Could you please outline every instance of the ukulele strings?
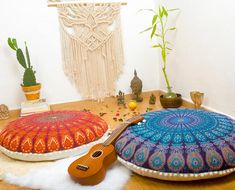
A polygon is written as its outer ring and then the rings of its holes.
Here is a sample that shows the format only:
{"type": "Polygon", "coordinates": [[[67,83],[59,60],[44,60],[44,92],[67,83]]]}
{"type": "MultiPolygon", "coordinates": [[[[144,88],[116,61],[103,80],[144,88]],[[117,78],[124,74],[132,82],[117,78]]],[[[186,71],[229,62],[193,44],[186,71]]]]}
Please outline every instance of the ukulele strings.
{"type": "MultiPolygon", "coordinates": [[[[128,126],[133,123],[133,119],[136,119],[136,117],[133,118],[129,119],[125,122],[120,125],[120,126],[113,130],[109,138],[105,140],[102,144],[98,144],[100,145],[96,148],[98,149],[98,147],[103,147],[99,150],[102,151],[104,148],[105,150],[105,144],[109,144],[107,145],[112,144],[109,142],[111,138],[112,140],[111,142],[116,138],[116,133],[117,133],[124,130],[127,126],[128,126]],[[113,140],[112,138],[115,136],[115,137],[113,140]],[[123,128],[124,128],[124,129],[120,129],[123,128]]],[[[90,154],[88,158],[84,161],[83,160],[82,164],[85,165],[90,162],[88,161],[91,160],[92,160],[90,154]]],[[[99,151],[95,152],[94,156],[98,156],[99,153],[97,152],[99,151]]]]}
{"type": "MultiPolygon", "coordinates": [[[[106,139],[104,143],[100,144],[99,145],[97,148],[98,150],[98,147],[103,147],[101,148],[100,149],[101,152],[104,148],[105,150],[105,144],[109,142],[109,140],[113,138],[115,136],[116,136],[117,133],[121,131],[119,131],[123,126],[123,128],[130,124],[129,122],[124,122],[126,123],[121,124],[121,126],[116,128],[117,129],[113,129],[115,130],[113,131],[108,139],[106,139]]],[[[89,163],[89,160],[92,160],[90,156],[86,159],[86,160],[82,162],[83,165],[87,165],[85,164],[89,163]]],[[[95,152],[94,156],[97,157],[99,153],[97,152],[99,151],[95,152]]]]}
{"type": "MultiPolygon", "coordinates": [[[[120,126],[113,130],[109,138],[105,140],[106,141],[101,144],[100,143],[98,147],[97,148],[97,150],[99,146],[103,148],[100,149],[101,152],[104,148],[105,150],[105,144],[108,144],[109,145],[116,137],[116,132],[117,133],[124,130],[125,128],[131,124],[132,124],[134,119],[136,119],[136,117],[132,117],[134,118],[129,119],[125,122],[120,125],[120,126]],[[111,142],[110,141],[109,143],[110,139],[112,139],[112,140],[111,142]],[[112,138],[115,137],[114,139],[113,139],[112,138]],[[120,129],[123,128],[124,128],[124,129],[120,129]]],[[[88,160],[92,160],[90,155],[86,160],[81,163],[84,165],[86,164],[90,161],[88,160]]],[[[94,153],[94,156],[98,156],[99,152],[98,154],[98,151],[94,153]]]]}
{"type": "MultiPolygon", "coordinates": [[[[111,143],[117,136],[115,135],[122,132],[122,131],[136,120],[138,119],[138,116],[136,116],[132,118],[127,120],[127,121],[121,124],[120,126],[113,130],[109,138],[105,140],[106,141],[102,143],[102,147],[104,147],[99,150],[101,151],[105,148],[105,144],[109,144],[107,145],[111,144],[111,143]],[[112,140],[111,141],[111,142],[108,141],[112,140]]],[[[98,151],[96,155],[96,151],[94,155],[96,156],[99,154],[98,151]]]]}
{"type": "MultiPolygon", "coordinates": [[[[110,137],[103,143],[98,146],[97,148],[98,150],[98,147],[102,147],[100,149],[101,152],[105,147],[105,144],[107,144],[109,140],[113,138],[114,135],[115,137],[116,133],[118,133],[120,128],[124,126],[124,123],[123,125],[122,123],[123,126],[121,126],[117,128],[112,132],[110,137]]],[[[83,163],[84,165],[88,163],[89,160],[92,160],[91,157],[88,157],[83,163]]],[[[97,152],[96,151],[94,155],[95,157],[98,156],[99,153],[97,152]]]]}

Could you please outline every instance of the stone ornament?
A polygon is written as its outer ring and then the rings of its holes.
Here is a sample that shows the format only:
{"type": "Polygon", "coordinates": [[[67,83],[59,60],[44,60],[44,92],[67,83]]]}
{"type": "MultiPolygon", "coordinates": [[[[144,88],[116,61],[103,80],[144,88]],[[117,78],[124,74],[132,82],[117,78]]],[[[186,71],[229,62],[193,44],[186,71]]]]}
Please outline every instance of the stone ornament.
{"type": "Polygon", "coordinates": [[[10,117],[9,113],[9,110],[7,106],[3,104],[1,104],[0,107],[0,120],[8,119],[10,117]]]}
{"type": "Polygon", "coordinates": [[[131,81],[132,97],[133,95],[132,99],[137,101],[138,102],[142,102],[143,100],[144,99],[140,96],[142,92],[142,81],[137,75],[136,69],[134,72],[134,76],[132,80],[131,81]]]}
{"type": "Polygon", "coordinates": [[[116,95],[117,100],[117,104],[120,105],[124,105],[125,107],[125,96],[124,92],[120,91],[119,92],[117,96],[116,95]]]}
{"type": "Polygon", "coordinates": [[[156,96],[153,94],[152,93],[149,100],[149,104],[154,105],[156,102],[156,96]]]}

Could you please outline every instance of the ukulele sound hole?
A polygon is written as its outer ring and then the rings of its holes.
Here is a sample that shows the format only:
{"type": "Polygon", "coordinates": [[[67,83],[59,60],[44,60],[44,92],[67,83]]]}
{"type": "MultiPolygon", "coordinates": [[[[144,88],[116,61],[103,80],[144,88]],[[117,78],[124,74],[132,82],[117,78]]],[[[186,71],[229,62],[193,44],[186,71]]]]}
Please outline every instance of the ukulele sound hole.
{"type": "Polygon", "coordinates": [[[93,158],[95,158],[99,157],[102,153],[102,151],[95,151],[92,155],[93,158]]]}

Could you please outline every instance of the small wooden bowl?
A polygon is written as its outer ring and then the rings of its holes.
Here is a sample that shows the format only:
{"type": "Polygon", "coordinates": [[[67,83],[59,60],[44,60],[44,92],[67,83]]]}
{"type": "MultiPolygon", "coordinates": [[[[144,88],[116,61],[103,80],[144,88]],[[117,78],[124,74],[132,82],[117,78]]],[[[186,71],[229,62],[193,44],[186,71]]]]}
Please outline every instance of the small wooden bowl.
{"type": "Polygon", "coordinates": [[[164,97],[162,94],[160,97],[160,101],[163,108],[177,108],[181,106],[182,104],[182,99],[181,94],[175,94],[178,96],[174,98],[164,98],[164,97]]]}

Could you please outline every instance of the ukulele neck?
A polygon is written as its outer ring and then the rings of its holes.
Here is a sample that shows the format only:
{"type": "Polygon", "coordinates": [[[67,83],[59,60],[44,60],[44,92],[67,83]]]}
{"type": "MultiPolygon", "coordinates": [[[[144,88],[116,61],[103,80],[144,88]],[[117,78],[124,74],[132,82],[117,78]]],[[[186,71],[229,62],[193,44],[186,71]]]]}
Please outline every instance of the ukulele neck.
{"type": "Polygon", "coordinates": [[[123,123],[117,127],[117,128],[113,130],[110,136],[103,144],[105,146],[107,146],[113,143],[126,128],[130,125],[132,124],[130,122],[126,122],[124,123],[123,123]]]}

